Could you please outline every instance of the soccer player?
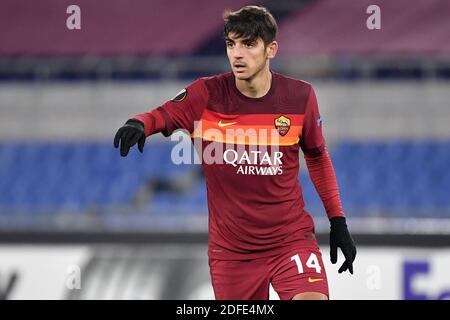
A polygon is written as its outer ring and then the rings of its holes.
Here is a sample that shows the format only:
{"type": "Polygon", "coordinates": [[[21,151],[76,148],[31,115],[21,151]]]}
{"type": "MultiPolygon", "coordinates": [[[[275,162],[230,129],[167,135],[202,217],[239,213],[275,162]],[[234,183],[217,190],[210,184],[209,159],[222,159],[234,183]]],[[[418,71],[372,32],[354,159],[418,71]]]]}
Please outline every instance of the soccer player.
{"type": "Polygon", "coordinates": [[[224,15],[224,32],[227,54],[231,67],[231,72],[198,79],[172,99],[156,109],[132,117],[116,133],[114,145],[124,157],[135,143],[142,153],[146,137],[159,132],[168,137],[176,129],[188,130],[194,142],[200,141],[204,150],[214,148],[216,161],[202,161],[208,196],[209,226],[208,253],[211,279],[216,299],[268,299],[270,283],[281,299],[329,299],[329,292],[325,269],[315,236],[313,219],[306,210],[298,177],[300,147],[303,152],[311,179],[323,203],[330,222],[330,255],[332,264],[337,262],[337,248],[342,249],[345,259],[338,273],[348,270],[353,275],[353,264],[356,254],[356,249],[347,227],[333,166],[326,148],[316,96],[312,85],[304,81],[292,79],[272,71],[268,64],[276,55],[278,47],[276,40],[277,24],[270,12],[265,7],[247,6],[235,12],[226,11],[224,15]]]}

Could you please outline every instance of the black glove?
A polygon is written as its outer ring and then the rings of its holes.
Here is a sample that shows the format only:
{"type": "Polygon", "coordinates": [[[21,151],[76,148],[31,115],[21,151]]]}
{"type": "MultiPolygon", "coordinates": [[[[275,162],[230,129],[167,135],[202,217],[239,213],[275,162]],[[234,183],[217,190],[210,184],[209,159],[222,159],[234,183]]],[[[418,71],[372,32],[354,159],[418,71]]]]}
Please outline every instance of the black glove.
{"type": "Polygon", "coordinates": [[[347,270],[349,270],[352,275],[353,273],[353,266],[352,264],[355,259],[356,255],[356,248],[353,240],[348,230],[345,217],[335,217],[330,219],[331,226],[330,237],[330,256],[332,264],[335,264],[337,261],[337,247],[341,248],[345,258],[345,261],[337,272],[341,273],[347,270]]]}
{"type": "Polygon", "coordinates": [[[118,130],[114,138],[114,147],[118,148],[120,141],[120,153],[123,158],[128,155],[129,150],[134,144],[138,143],[138,149],[142,154],[146,137],[144,131],[144,126],[142,122],[134,119],[130,119],[118,130]]]}

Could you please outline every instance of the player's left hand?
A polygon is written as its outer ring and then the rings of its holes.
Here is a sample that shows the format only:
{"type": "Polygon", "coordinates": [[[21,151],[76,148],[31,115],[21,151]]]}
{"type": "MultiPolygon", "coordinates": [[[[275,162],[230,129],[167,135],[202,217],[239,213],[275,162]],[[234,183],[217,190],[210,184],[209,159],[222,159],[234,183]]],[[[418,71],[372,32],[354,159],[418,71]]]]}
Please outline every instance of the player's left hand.
{"type": "Polygon", "coordinates": [[[337,249],[341,248],[345,258],[345,260],[341,267],[339,268],[338,272],[341,273],[347,270],[353,275],[353,262],[356,256],[356,248],[353,240],[348,230],[345,217],[335,217],[330,219],[331,226],[330,237],[330,256],[332,264],[336,264],[337,260],[337,249]]]}

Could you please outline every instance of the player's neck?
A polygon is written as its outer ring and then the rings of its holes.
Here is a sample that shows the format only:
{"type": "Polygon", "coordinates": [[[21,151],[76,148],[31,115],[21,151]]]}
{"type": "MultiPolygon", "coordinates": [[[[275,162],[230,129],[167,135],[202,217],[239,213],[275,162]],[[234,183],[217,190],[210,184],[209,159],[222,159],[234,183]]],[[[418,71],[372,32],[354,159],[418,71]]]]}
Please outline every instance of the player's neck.
{"type": "Polygon", "coordinates": [[[265,96],[269,91],[271,86],[272,80],[272,74],[268,67],[267,67],[253,77],[249,79],[243,80],[235,78],[236,84],[237,89],[244,95],[248,97],[255,98],[259,98],[265,96]]]}

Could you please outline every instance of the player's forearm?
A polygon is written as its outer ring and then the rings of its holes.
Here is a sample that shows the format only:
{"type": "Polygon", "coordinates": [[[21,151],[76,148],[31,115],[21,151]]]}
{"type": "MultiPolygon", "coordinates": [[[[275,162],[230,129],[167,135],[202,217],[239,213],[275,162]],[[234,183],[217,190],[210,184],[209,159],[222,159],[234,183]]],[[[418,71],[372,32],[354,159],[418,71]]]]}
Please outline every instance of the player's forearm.
{"type": "Polygon", "coordinates": [[[335,172],[330,157],[326,148],[324,148],[322,152],[318,155],[313,156],[305,154],[305,158],[308,170],[312,181],[323,203],[329,219],[338,216],[345,216],[342,206],[335,172]]]}
{"type": "Polygon", "coordinates": [[[132,117],[132,119],[138,120],[142,122],[144,124],[144,128],[145,136],[149,136],[156,133],[160,132],[164,130],[166,126],[164,118],[159,110],[155,109],[155,110],[139,114],[132,117]]]}

